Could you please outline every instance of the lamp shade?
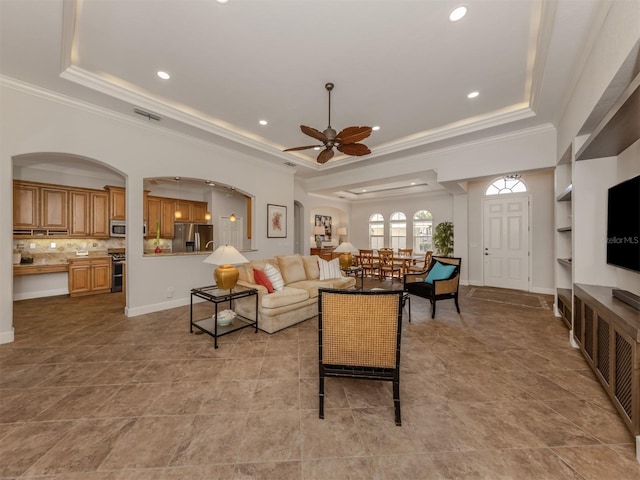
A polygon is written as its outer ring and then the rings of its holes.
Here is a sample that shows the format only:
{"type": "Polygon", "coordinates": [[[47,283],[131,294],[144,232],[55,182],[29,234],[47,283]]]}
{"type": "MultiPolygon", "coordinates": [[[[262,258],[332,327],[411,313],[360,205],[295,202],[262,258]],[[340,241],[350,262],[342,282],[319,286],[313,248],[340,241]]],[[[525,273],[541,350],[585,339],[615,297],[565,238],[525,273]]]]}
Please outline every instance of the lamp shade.
{"type": "Polygon", "coordinates": [[[316,235],[323,235],[325,234],[325,230],[324,227],[320,226],[314,226],[313,229],[313,234],[316,235]]]}
{"type": "Polygon", "coordinates": [[[231,265],[236,264],[248,263],[248,260],[233,246],[225,245],[219,247],[202,262],[220,266],[213,272],[217,287],[224,290],[231,290],[236,284],[239,277],[239,273],[237,269],[231,265]]]}
{"type": "Polygon", "coordinates": [[[334,249],[335,254],[336,253],[350,253],[353,255],[359,254],[359,249],[355,247],[352,243],[348,242],[344,242],[334,249]]]}
{"type": "Polygon", "coordinates": [[[338,227],[336,233],[338,234],[336,235],[342,236],[347,235],[347,228],[345,227],[338,227]]]}

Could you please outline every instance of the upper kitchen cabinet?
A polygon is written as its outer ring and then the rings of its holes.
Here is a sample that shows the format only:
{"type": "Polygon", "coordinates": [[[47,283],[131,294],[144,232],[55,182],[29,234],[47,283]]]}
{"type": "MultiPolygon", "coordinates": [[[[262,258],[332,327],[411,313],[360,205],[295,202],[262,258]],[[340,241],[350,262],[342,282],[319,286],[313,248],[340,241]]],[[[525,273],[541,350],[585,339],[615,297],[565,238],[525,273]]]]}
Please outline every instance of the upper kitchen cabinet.
{"type": "Polygon", "coordinates": [[[42,236],[68,236],[68,189],[57,187],[53,185],[40,184],[33,182],[14,181],[13,204],[14,232],[18,231],[18,234],[42,236]]]}
{"type": "Polygon", "coordinates": [[[110,220],[126,220],[126,192],[125,188],[109,185],[104,188],[109,192],[110,214],[110,220]]]}

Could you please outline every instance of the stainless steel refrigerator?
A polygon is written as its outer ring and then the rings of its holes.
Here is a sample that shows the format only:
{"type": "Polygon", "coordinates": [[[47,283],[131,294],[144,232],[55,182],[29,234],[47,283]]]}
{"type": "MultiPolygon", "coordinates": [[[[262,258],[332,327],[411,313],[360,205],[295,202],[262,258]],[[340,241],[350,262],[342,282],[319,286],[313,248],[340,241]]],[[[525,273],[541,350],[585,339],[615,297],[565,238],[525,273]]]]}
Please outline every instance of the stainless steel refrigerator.
{"type": "Polygon", "coordinates": [[[213,225],[207,224],[185,223],[174,223],[174,238],[172,244],[172,252],[186,252],[211,251],[214,249],[213,238],[213,225]]]}

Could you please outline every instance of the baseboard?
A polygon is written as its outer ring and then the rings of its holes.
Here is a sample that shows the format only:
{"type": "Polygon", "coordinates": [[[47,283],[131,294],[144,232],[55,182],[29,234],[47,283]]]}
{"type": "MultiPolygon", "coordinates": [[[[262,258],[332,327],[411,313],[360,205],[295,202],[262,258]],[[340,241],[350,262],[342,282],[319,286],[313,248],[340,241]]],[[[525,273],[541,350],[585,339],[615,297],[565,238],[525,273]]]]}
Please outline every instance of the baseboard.
{"type": "Polygon", "coordinates": [[[0,344],[12,343],[15,339],[14,334],[14,329],[12,326],[10,331],[2,332],[0,332],[0,344]]]}
{"type": "Polygon", "coordinates": [[[472,280],[468,281],[465,284],[469,286],[475,286],[480,287],[484,286],[482,282],[476,281],[470,281],[472,280]]]}
{"type": "Polygon", "coordinates": [[[530,291],[532,293],[536,293],[550,295],[555,295],[556,293],[556,289],[552,288],[532,287],[530,291]]]}
{"type": "Polygon", "coordinates": [[[35,291],[31,292],[19,293],[13,295],[13,301],[25,300],[45,297],[65,295],[69,294],[68,288],[63,288],[61,289],[57,289],[41,291],[35,291]]]}
{"type": "MultiPolygon", "coordinates": [[[[128,317],[133,317],[146,314],[153,313],[178,307],[189,305],[190,301],[189,297],[184,298],[177,298],[170,301],[137,307],[129,307],[125,308],[125,315],[128,317]]],[[[194,303],[205,300],[199,299],[194,299],[194,303]]]]}

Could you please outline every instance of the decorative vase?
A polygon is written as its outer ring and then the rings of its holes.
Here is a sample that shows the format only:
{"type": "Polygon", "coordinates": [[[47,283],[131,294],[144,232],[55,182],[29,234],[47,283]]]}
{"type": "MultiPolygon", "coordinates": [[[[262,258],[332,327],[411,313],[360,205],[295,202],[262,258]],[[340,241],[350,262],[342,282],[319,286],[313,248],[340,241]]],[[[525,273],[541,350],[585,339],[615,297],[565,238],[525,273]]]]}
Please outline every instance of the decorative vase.
{"type": "Polygon", "coordinates": [[[156,246],[155,250],[153,251],[157,254],[162,253],[162,250],[160,246],[156,246]]]}

